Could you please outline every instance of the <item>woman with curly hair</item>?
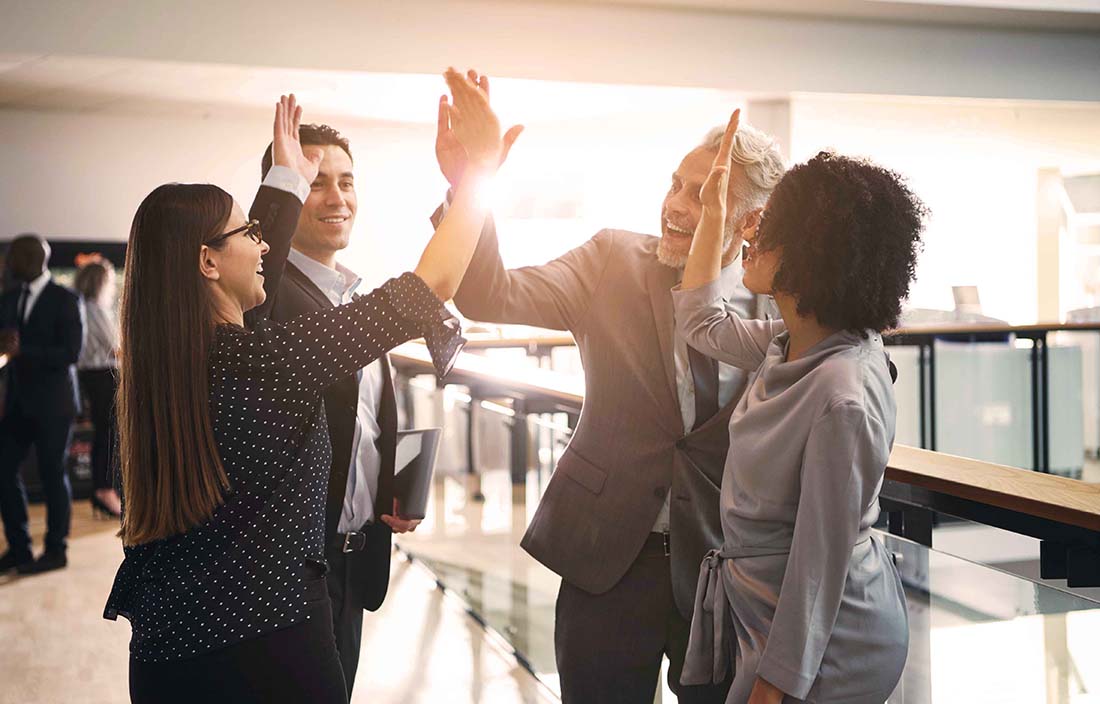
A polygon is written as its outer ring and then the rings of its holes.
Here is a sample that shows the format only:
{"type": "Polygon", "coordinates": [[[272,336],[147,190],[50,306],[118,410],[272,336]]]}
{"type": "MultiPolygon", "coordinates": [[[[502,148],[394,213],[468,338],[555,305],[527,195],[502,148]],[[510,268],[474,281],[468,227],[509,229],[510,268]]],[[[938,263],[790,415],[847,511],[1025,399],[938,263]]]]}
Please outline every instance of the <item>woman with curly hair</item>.
{"type": "Polygon", "coordinates": [[[744,257],[744,284],[754,293],[774,296],[783,321],[741,320],[722,300],[715,285],[721,266],[727,190],[737,190],[730,182],[729,154],[739,115],[734,112],[701,196],[703,208],[680,289],[674,292],[678,330],[690,346],[725,362],[754,372],[729,424],[731,442],[721,490],[724,547],[708,554],[701,568],[684,683],[722,682],[733,667],[733,682],[726,702],[758,704],[789,701],[881,704],[891,694],[903,671],[908,647],[908,620],[902,584],[889,552],[870,531],[879,516],[878,495],[895,434],[896,406],[890,363],[880,333],[895,326],[913,275],[926,210],[896,174],[867,162],[824,152],[789,171],[777,185],[762,216],[740,235],[749,243],[744,257]]]}

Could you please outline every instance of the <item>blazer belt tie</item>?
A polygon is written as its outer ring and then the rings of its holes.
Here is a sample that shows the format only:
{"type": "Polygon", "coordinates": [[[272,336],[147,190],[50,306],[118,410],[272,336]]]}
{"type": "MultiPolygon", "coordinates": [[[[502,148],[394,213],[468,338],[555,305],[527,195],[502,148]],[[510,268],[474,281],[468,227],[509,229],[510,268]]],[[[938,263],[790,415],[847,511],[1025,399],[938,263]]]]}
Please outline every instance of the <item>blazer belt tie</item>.
{"type": "MultiPolygon", "coordinates": [[[[703,685],[720,684],[726,681],[735,661],[737,639],[733,635],[734,629],[730,607],[727,601],[722,576],[723,562],[727,560],[790,554],[790,547],[733,546],[709,550],[701,563],[695,598],[688,645],[681,677],[682,685],[703,685]]],[[[863,531],[854,545],[870,540],[870,531],[863,531]]]]}

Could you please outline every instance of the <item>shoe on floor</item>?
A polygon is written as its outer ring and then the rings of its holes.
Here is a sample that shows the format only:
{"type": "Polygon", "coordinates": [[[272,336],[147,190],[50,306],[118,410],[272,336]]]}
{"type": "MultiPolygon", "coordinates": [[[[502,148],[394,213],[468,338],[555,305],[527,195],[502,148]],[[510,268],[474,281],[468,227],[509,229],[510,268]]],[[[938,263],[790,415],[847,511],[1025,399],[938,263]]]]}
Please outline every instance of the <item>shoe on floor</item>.
{"type": "Polygon", "coordinates": [[[65,551],[49,551],[49,549],[28,565],[21,565],[17,567],[17,571],[21,574],[37,574],[64,568],[67,566],[67,557],[65,551]]]}
{"type": "Polygon", "coordinates": [[[21,556],[9,550],[0,557],[0,574],[5,573],[13,569],[18,569],[22,567],[30,565],[34,563],[34,559],[32,555],[21,556]]]}

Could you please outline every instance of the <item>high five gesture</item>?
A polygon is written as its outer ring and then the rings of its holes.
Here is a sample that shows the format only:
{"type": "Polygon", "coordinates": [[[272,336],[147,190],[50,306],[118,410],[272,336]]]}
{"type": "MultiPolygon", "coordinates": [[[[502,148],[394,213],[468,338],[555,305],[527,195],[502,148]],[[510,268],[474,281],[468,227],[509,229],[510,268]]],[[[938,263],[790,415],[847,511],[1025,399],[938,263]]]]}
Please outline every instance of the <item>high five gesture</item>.
{"type": "MultiPolygon", "coordinates": [[[[692,240],[689,257],[685,267],[682,285],[683,289],[692,289],[715,280],[721,275],[724,235],[726,223],[731,155],[734,136],[739,126],[740,110],[735,110],[731,115],[709,174],[700,191],[702,212],[692,240]]],[[[740,249],[740,237],[729,246],[740,249]]]]}
{"type": "Polygon", "coordinates": [[[443,74],[452,94],[452,103],[441,103],[441,112],[446,112],[448,125],[466,157],[463,175],[455,187],[453,200],[448,211],[424,251],[415,271],[433,290],[441,300],[447,300],[454,295],[472,257],[486,216],[486,211],[478,193],[496,172],[504,152],[499,121],[491,109],[486,91],[476,81],[450,68],[443,74]]]}
{"type": "MultiPolygon", "coordinates": [[[[438,163],[441,171],[453,189],[462,178],[468,162],[466,149],[454,131],[451,121],[451,105],[447,95],[441,95],[439,102],[436,143],[435,148],[438,163]]],[[[499,163],[503,163],[516,139],[524,129],[522,125],[515,125],[508,129],[503,136],[499,163]]],[[[476,71],[469,70],[466,75],[470,83],[478,87],[488,101],[490,94],[489,76],[478,75],[476,71]]]]}
{"type": "Polygon", "coordinates": [[[295,94],[281,96],[276,106],[273,130],[272,157],[272,164],[290,168],[298,172],[308,184],[316,180],[322,155],[318,154],[308,158],[303,152],[299,136],[299,129],[301,122],[302,108],[297,105],[295,94]]]}

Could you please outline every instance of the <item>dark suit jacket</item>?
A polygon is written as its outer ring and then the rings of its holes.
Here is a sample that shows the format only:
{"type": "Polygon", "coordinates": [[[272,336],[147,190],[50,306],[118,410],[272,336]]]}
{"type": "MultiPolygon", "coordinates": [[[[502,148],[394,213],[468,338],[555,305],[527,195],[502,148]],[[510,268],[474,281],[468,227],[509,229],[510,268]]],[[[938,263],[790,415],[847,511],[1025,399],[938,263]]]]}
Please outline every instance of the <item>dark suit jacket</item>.
{"type": "MultiPolygon", "coordinates": [[[[345,494],[354,437],[358,399],[358,383],[354,374],[333,384],[324,392],[324,403],[332,448],[332,462],[326,504],[326,540],[330,559],[346,559],[349,592],[356,603],[371,611],[380,607],[388,590],[392,531],[377,518],[392,513],[394,467],[398,422],[395,395],[387,359],[382,357],[384,382],[378,419],[381,430],[378,446],[381,456],[380,474],[374,508],[376,521],[363,530],[369,542],[365,550],[343,554],[334,545],[345,494]]],[[[286,261],[290,247],[288,242],[269,242],[271,248],[263,260],[267,297],[264,304],[246,314],[246,323],[250,326],[263,317],[283,323],[303,314],[333,307],[326,296],[296,267],[286,261]]],[[[280,200],[286,193],[262,186],[250,212],[250,218],[259,219],[264,232],[273,231],[275,220],[281,216],[280,200]]]]}
{"type": "MultiPolygon", "coordinates": [[[[20,352],[8,365],[8,377],[5,398],[5,414],[17,410],[27,416],[37,418],[72,418],[80,411],[80,402],[75,365],[80,354],[84,332],[83,308],[78,294],[51,281],[44,288],[31,311],[20,336],[20,352]]],[[[4,293],[0,300],[0,328],[10,330],[19,328],[17,310],[21,289],[15,288],[4,293]]]]}

